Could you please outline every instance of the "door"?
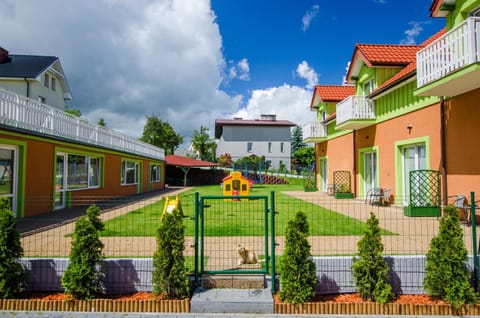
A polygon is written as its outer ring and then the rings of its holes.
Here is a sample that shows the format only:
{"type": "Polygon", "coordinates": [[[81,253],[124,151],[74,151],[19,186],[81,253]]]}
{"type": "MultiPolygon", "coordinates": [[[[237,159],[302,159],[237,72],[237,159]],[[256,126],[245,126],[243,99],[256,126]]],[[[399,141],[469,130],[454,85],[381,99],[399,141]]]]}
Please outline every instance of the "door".
{"type": "Polygon", "coordinates": [[[402,185],[404,197],[404,205],[409,205],[410,201],[410,184],[409,179],[410,171],[427,169],[426,160],[426,148],[425,144],[417,144],[403,147],[402,152],[403,175],[402,179],[403,185],[402,185]]]}
{"type": "Polygon", "coordinates": [[[66,170],[67,172],[66,166],[67,164],[66,155],[62,153],[57,153],[56,160],[56,164],[55,187],[55,210],[62,209],[66,207],[66,170]]]}
{"type": "Polygon", "coordinates": [[[373,188],[378,187],[377,180],[377,163],[376,152],[370,152],[368,153],[364,153],[364,185],[365,195],[373,188]]]}
{"type": "Polygon", "coordinates": [[[18,151],[16,147],[7,145],[0,145],[0,198],[4,199],[5,197],[11,208],[13,213],[16,215],[17,209],[16,195],[18,178],[17,167],[17,161],[18,151]]]}
{"type": "Polygon", "coordinates": [[[328,188],[328,160],[326,159],[320,159],[320,177],[321,181],[322,189],[323,192],[327,192],[328,188]]]}

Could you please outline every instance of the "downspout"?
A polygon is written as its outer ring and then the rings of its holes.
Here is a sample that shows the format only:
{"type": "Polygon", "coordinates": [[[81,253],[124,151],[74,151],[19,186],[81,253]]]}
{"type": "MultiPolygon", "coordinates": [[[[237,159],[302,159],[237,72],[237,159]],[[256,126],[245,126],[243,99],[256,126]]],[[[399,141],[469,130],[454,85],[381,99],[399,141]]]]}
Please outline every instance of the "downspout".
{"type": "Polygon", "coordinates": [[[29,95],[30,91],[29,83],[26,77],[24,79],[26,83],[26,97],[29,98],[31,97],[29,95]]]}
{"type": "Polygon", "coordinates": [[[357,160],[356,155],[356,130],[353,130],[353,187],[352,191],[355,197],[356,197],[357,193],[357,187],[356,170],[356,164],[357,160]]]}
{"type": "Polygon", "coordinates": [[[448,195],[447,179],[446,146],[446,140],[445,117],[445,108],[444,97],[440,95],[440,117],[441,121],[440,125],[441,149],[441,176],[443,180],[442,191],[443,205],[447,205],[447,193],[448,195]]]}

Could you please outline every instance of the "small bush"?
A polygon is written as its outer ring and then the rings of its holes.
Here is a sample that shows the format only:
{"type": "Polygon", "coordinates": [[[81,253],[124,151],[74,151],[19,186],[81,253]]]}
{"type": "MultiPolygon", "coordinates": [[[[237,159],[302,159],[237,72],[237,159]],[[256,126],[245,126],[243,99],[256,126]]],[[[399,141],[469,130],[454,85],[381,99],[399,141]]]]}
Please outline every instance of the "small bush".
{"type": "Polygon", "coordinates": [[[86,211],[86,215],[92,223],[97,231],[101,231],[105,228],[104,224],[100,218],[100,213],[101,209],[97,206],[94,204],[90,206],[89,206],[86,211]]]}
{"type": "Polygon", "coordinates": [[[155,295],[164,294],[169,298],[174,298],[179,299],[186,298],[190,296],[189,282],[187,278],[187,274],[185,264],[185,259],[183,254],[184,248],[184,237],[185,227],[183,223],[183,214],[181,208],[174,210],[170,213],[162,215],[161,225],[157,231],[157,235],[156,239],[157,245],[153,258],[153,262],[154,270],[152,274],[153,291],[155,295]]]}
{"type": "Polygon", "coordinates": [[[94,225],[87,216],[79,218],[76,222],[71,245],[70,262],[62,278],[62,283],[66,293],[77,299],[92,299],[102,292],[103,288],[102,280],[103,276],[101,269],[103,258],[102,254],[103,244],[99,239],[98,233],[94,225]]]}
{"type": "Polygon", "coordinates": [[[0,298],[4,299],[17,297],[26,287],[26,275],[22,266],[18,260],[23,256],[23,250],[20,243],[20,236],[16,228],[16,221],[15,216],[12,212],[9,207],[8,201],[4,200],[0,200],[0,298]]]}
{"type": "Polygon", "coordinates": [[[455,309],[466,303],[475,304],[476,296],[474,290],[470,284],[471,274],[467,267],[467,250],[464,244],[463,237],[463,231],[460,225],[457,210],[454,206],[448,206],[444,208],[444,216],[440,219],[439,234],[430,240],[430,248],[426,256],[426,273],[424,281],[424,286],[430,296],[436,299],[441,299],[449,302],[455,309]]]}
{"type": "Polygon", "coordinates": [[[357,289],[362,299],[374,301],[381,303],[386,303],[394,299],[395,295],[388,280],[388,275],[389,267],[382,255],[383,251],[383,244],[381,240],[379,222],[375,215],[372,212],[370,217],[366,223],[365,232],[362,238],[358,243],[358,258],[354,256],[352,269],[354,280],[357,289]]]}
{"type": "Polygon", "coordinates": [[[315,295],[315,289],[317,280],[315,263],[311,259],[310,245],[308,241],[308,235],[309,227],[306,215],[301,211],[296,214],[294,219],[289,221],[285,231],[285,250],[279,262],[279,269],[281,286],[280,299],[290,303],[303,303],[312,300],[315,295]]]}

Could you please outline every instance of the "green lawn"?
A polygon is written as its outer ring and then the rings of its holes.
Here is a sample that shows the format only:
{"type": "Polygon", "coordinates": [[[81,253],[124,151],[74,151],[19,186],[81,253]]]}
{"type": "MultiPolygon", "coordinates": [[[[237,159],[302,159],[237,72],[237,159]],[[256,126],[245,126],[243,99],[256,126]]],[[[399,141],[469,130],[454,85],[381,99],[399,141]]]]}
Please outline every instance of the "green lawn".
{"type": "MultiPolygon", "coordinates": [[[[307,216],[310,227],[310,235],[362,235],[365,223],[310,203],[279,193],[283,191],[289,191],[302,190],[302,180],[298,179],[287,185],[253,185],[250,195],[255,196],[270,196],[271,191],[275,191],[276,214],[275,219],[276,235],[283,235],[288,221],[292,219],[297,211],[303,211],[307,216]]],[[[264,199],[239,201],[206,199],[204,204],[210,206],[204,210],[205,229],[204,236],[262,236],[265,232],[264,222],[265,215],[264,211],[265,203],[264,199]]],[[[165,203],[164,198],[163,200],[105,222],[105,230],[101,232],[101,236],[155,236],[156,231],[159,226],[161,214],[165,203]]],[[[194,233],[194,200],[195,192],[199,192],[201,196],[222,196],[222,190],[219,185],[211,186],[197,187],[181,194],[180,199],[185,216],[186,235],[191,237],[194,233]]],[[[393,233],[384,230],[381,234],[386,235],[393,233]]],[[[268,198],[266,206],[270,206],[270,199],[268,198]]],[[[271,214],[266,214],[269,221],[271,214]]]]}

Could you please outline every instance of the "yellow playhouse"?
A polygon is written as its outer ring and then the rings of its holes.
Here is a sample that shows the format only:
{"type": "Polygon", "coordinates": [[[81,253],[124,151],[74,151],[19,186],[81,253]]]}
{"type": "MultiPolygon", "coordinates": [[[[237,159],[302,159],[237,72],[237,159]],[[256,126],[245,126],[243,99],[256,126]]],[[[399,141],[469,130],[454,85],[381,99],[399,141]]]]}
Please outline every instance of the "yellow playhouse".
{"type": "Polygon", "coordinates": [[[231,196],[235,195],[242,196],[248,196],[250,192],[250,182],[248,178],[242,176],[241,172],[235,171],[223,179],[223,196],[231,196]]]}

